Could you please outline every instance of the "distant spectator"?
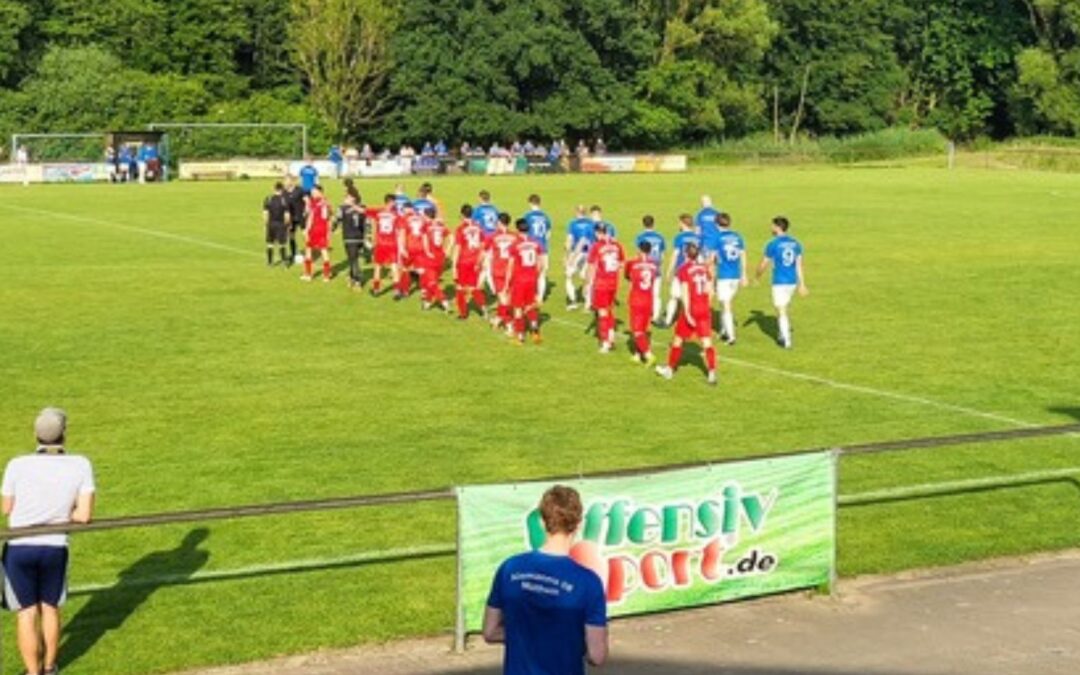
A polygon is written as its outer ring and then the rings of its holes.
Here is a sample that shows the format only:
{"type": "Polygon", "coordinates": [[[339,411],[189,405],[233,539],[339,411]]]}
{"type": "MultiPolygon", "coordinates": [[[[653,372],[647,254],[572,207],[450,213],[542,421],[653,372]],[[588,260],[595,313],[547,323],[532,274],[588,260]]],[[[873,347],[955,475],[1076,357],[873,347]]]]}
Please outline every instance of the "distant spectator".
{"type": "Polygon", "coordinates": [[[510,154],[515,157],[524,154],[523,145],[519,141],[515,139],[510,149],[510,154]]]}
{"type": "Polygon", "coordinates": [[[359,152],[355,146],[347,146],[344,152],[344,156],[346,161],[356,161],[359,157],[359,152]]]}
{"type": "Polygon", "coordinates": [[[116,183],[118,177],[116,152],[114,146],[110,145],[105,148],[104,158],[110,182],[116,183]]]}
{"type": "Polygon", "coordinates": [[[565,675],[585,675],[585,659],[594,666],[604,665],[608,651],[606,600],[603,585],[596,573],[575,562],[569,555],[574,535],[581,523],[583,507],[578,492],[572,488],[556,485],[544,493],[539,508],[548,537],[541,549],[517,555],[505,561],[496,573],[488,600],[483,625],[483,638],[490,643],[506,643],[503,672],[508,675],[539,673],[565,675]]]}
{"type": "Polygon", "coordinates": [[[159,181],[162,179],[162,170],[158,147],[155,143],[146,143],[144,155],[146,166],[146,180],[159,181]]]}
{"type": "MultiPolygon", "coordinates": [[[[35,453],[14,458],[7,465],[1,482],[2,508],[11,529],[48,525],[89,522],[92,516],[95,487],[91,463],[83,456],[65,454],[67,417],[63,410],[46,407],[36,418],[34,426],[38,446],[35,453]]],[[[61,627],[59,608],[65,601],[67,592],[68,538],[65,533],[14,538],[4,548],[3,565],[5,575],[4,598],[6,607],[16,613],[18,645],[27,673],[55,675],[61,627]]]]}
{"type": "Polygon", "coordinates": [[[535,154],[536,149],[534,145],[530,139],[527,139],[523,145],[522,150],[523,154],[530,156],[535,154]]]}
{"type": "Polygon", "coordinates": [[[147,151],[148,143],[143,141],[138,147],[136,154],[137,173],[139,181],[139,183],[145,183],[147,171],[147,151]]]}
{"type": "Polygon", "coordinates": [[[576,147],[575,153],[579,158],[583,158],[589,156],[589,149],[584,139],[580,139],[576,147]]]}
{"type": "Polygon", "coordinates": [[[300,168],[299,173],[300,183],[302,192],[305,198],[309,197],[311,193],[318,183],[319,175],[318,169],[314,165],[310,156],[305,158],[305,164],[300,168]]]}
{"type": "Polygon", "coordinates": [[[470,145],[467,141],[463,141],[461,145],[459,151],[460,156],[464,158],[464,157],[468,157],[471,153],[471,149],[470,145]]]}
{"type": "Polygon", "coordinates": [[[433,157],[435,154],[434,148],[430,142],[425,142],[422,148],[421,153],[422,157],[433,157]]]}
{"type": "Polygon", "coordinates": [[[20,145],[16,151],[15,159],[17,164],[24,166],[29,163],[29,155],[28,150],[25,145],[20,145]]]}
{"type": "Polygon", "coordinates": [[[131,149],[125,144],[120,147],[118,155],[118,161],[119,177],[121,182],[126,182],[130,179],[131,149]]]}
{"type": "Polygon", "coordinates": [[[434,148],[435,154],[441,158],[447,156],[448,152],[447,146],[441,138],[436,144],[434,148]]]}
{"type": "Polygon", "coordinates": [[[595,143],[595,155],[605,155],[607,152],[607,147],[602,138],[603,137],[598,137],[595,143]]]}
{"type": "Polygon", "coordinates": [[[374,153],[372,148],[369,143],[364,143],[361,152],[361,157],[369,166],[374,158],[374,153]]]}
{"type": "Polygon", "coordinates": [[[331,146],[328,152],[327,159],[335,168],[335,177],[340,178],[343,172],[343,164],[344,158],[341,149],[337,144],[331,146]]]}

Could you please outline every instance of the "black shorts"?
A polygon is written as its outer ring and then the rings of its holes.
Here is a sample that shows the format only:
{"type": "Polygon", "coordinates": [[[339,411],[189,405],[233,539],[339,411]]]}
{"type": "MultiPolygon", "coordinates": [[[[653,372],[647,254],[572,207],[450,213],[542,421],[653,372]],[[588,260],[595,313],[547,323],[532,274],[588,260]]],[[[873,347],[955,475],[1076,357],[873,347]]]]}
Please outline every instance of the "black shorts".
{"type": "Polygon", "coordinates": [[[271,222],[266,225],[266,244],[284,244],[286,241],[286,226],[284,222],[277,223],[271,222]]]}
{"type": "Polygon", "coordinates": [[[4,605],[7,609],[15,611],[41,604],[57,607],[63,605],[67,594],[67,574],[68,550],[66,546],[6,545],[3,554],[3,565],[5,578],[3,586],[4,605]]]}

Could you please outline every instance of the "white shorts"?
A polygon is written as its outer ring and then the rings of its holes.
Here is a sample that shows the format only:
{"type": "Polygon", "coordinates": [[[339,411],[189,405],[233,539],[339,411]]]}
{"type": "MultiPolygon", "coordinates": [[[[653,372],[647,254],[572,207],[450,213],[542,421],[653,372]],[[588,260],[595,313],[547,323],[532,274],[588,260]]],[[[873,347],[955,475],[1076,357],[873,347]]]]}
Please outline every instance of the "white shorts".
{"type": "Polygon", "coordinates": [[[789,306],[797,288],[793,283],[792,285],[776,285],[772,286],[772,291],[773,305],[778,308],[785,308],[789,306]]]}
{"type": "Polygon", "coordinates": [[[728,303],[732,301],[738,293],[740,286],[740,280],[736,279],[719,279],[716,283],[716,291],[718,300],[722,303],[728,303]]]}
{"type": "Polygon", "coordinates": [[[565,268],[566,276],[571,277],[575,275],[584,276],[587,269],[588,258],[587,254],[575,254],[571,253],[567,260],[565,268]]]}
{"type": "Polygon", "coordinates": [[[681,300],[681,281],[677,278],[673,278],[670,283],[670,287],[669,298],[676,300],[681,300]]]}

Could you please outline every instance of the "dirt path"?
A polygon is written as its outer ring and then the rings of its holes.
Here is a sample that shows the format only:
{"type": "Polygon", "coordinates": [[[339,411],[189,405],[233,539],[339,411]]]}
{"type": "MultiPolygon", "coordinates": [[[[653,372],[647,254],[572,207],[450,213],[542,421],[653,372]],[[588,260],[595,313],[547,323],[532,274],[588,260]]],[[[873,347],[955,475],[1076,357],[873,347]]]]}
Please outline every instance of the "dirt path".
{"type": "MultiPolygon", "coordinates": [[[[612,628],[612,659],[603,672],[632,675],[725,673],[731,675],[917,675],[928,674],[1001,675],[1080,675],[1080,550],[1053,556],[986,563],[924,573],[857,579],[842,584],[838,595],[832,598],[797,595],[615,622],[612,628]]],[[[449,638],[399,642],[379,647],[320,653],[190,674],[195,675],[250,675],[256,673],[283,675],[416,675],[453,674],[497,675],[502,651],[473,642],[465,655],[449,654],[449,638]]]]}

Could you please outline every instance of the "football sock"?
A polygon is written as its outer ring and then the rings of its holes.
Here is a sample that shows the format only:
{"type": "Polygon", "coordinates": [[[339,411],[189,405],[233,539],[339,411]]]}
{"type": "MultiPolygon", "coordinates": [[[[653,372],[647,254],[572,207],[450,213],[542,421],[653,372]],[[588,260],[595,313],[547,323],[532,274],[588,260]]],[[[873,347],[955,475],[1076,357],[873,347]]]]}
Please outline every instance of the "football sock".
{"type": "Polygon", "coordinates": [[[331,265],[329,261],[323,261],[322,271],[324,279],[329,279],[331,276],[331,265]]]}
{"type": "Polygon", "coordinates": [[[509,306],[499,303],[497,309],[497,315],[500,323],[504,325],[508,324],[509,320],[509,306]]]}
{"type": "Polygon", "coordinates": [[[716,371],[716,352],[715,347],[711,346],[705,350],[705,358],[707,367],[709,371],[716,371]]]}
{"type": "Polygon", "coordinates": [[[482,289],[475,289],[472,294],[473,302],[478,309],[483,309],[486,304],[486,297],[482,289]]]}
{"type": "Polygon", "coordinates": [[[672,346],[669,353],[668,362],[669,367],[674,371],[678,367],[681,357],[683,349],[682,346],[672,346]]]}
{"type": "Polygon", "coordinates": [[[547,288],[547,281],[546,277],[541,276],[538,282],[538,295],[541,300],[545,297],[547,288]]]}
{"type": "Polygon", "coordinates": [[[397,287],[398,292],[406,296],[409,293],[411,285],[411,274],[404,270],[400,275],[397,287]]]}
{"type": "Polygon", "coordinates": [[[286,249],[283,245],[279,249],[280,259],[284,263],[290,262],[291,258],[286,258],[286,249]]]}
{"type": "Polygon", "coordinates": [[[781,315],[779,318],[779,328],[781,340],[786,343],[790,341],[790,319],[785,315],[781,315]]]}
{"type": "Polygon", "coordinates": [[[572,279],[567,279],[566,284],[566,291],[569,304],[576,304],[577,300],[577,294],[575,285],[572,279]]]}
{"type": "Polygon", "coordinates": [[[289,251],[290,259],[295,259],[296,254],[297,252],[297,248],[295,238],[290,238],[289,245],[289,251]]]}
{"type": "Polygon", "coordinates": [[[519,336],[523,336],[525,331],[525,320],[523,315],[515,316],[513,323],[515,333],[519,336]]]}
{"type": "Polygon", "coordinates": [[[526,315],[530,328],[535,332],[539,332],[539,309],[533,308],[529,309],[526,315]]]}
{"type": "Polygon", "coordinates": [[[457,290],[455,296],[456,304],[458,311],[460,317],[466,317],[468,313],[466,294],[464,290],[457,290]]]}
{"type": "Polygon", "coordinates": [[[650,351],[649,339],[644,333],[636,335],[635,342],[639,354],[643,356],[650,351]]]}
{"type": "Polygon", "coordinates": [[[722,321],[723,331],[730,340],[735,340],[735,330],[733,313],[731,311],[725,310],[722,315],[722,321]]]}
{"type": "Polygon", "coordinates": [[[268,246],[266,249],[267,264],[273,264],[273,248],[268,246]]]}
{"type": "Polygon", "coordinates": [[[381,278],[377,278],[373,280],[373,289],[376,293],[380,291],[381,287],[381,278]]]}
{"type": "Polygon", "coordinates": [[[304,258],[304,265],[305,275],[310,277],[312,273],[312,260],[309,258],[304,258]]]}

